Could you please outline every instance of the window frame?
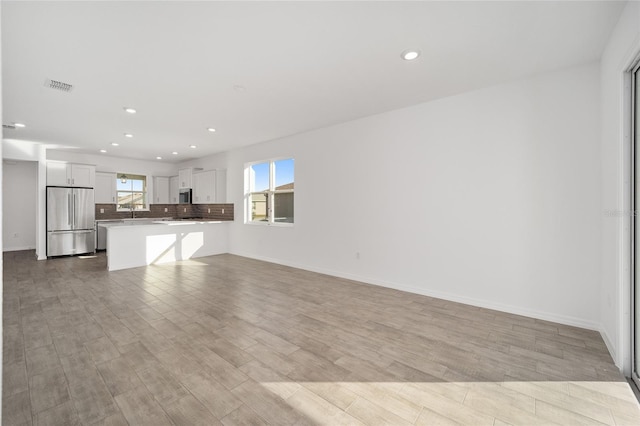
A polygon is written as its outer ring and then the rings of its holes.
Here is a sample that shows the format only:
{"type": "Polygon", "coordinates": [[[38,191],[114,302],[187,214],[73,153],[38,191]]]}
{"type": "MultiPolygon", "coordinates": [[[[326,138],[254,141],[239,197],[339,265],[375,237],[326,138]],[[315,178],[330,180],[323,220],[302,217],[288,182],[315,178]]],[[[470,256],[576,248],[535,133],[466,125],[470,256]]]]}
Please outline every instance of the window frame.
{"type": "Polygon", "coordinates": [[[122,172],[116,172],[116,185],[115,189],[116,193],[116,212],[133,212],[150,211],[148,196],[149,192],[149,177],[143,174],[139,174],[122,172]],[[143,208],[139,209],[131,208],[119,208],[119,200],[118,193],[128,193],[131,195],[135,193],[143,193],[143,208]],[[143,191],[125,190],[119,190],[118,187],[122,175],[127,176],[127,180],[143,180],[143,191]]]}
{"type": "Polygon", "coordinates": [[[295,223],[295,158],[291,156],[286,156],[264,160],[245,163],[245,189],[244,193],[245,219],[244,223],[248,225],[284,227],[293,227],[295,223]],[[273,204],[276,194],[285,194],[287,193],[294,194],[293,200],[294,208],[293,222],[278,222],[274,221],[273,213],[274,211],[273,204]],[[293,175],[294,177],[293,181],[294,185],[293,189],[275,190],[275,182],[276,176],[275,163],[283,160],[292,160],[294,163],[293,175]],[[261,191],[251,191],[251,166],[269,163],[269,189],[261,191]],[[252,195],[257,194],[264,194],[267,194],[267,221],[255,221],[251,220],[252,212],[252,195]]]}

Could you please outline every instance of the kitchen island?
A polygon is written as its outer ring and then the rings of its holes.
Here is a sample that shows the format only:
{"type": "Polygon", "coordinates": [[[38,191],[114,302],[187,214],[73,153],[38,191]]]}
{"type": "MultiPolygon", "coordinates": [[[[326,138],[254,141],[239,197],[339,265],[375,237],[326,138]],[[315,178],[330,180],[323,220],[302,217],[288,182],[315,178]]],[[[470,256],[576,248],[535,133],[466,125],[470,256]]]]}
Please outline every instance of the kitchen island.
{"type": "Polygon", "coordinates": [[[228,229],[226,221],[199,220],[165,220],[159,221],[102,223],[99,225],[107,230],[107,256],[108,270],[112,271],[142,266],[171,262],[224,253],[228,252],[228,229]]]}

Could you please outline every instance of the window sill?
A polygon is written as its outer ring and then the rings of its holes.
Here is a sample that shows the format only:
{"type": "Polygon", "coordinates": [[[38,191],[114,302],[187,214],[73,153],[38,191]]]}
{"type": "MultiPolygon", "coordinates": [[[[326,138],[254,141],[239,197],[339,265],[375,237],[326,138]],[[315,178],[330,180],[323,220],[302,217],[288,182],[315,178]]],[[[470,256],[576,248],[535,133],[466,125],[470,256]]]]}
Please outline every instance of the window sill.
{"type": "Polygon", "coordinates": [[[283,223],[277,222],[273,223],[263,222],[245,222],[245,225],[257,226],[268,227],[290,227],[288,228],[294,227],[295,223],[283,223]]]}

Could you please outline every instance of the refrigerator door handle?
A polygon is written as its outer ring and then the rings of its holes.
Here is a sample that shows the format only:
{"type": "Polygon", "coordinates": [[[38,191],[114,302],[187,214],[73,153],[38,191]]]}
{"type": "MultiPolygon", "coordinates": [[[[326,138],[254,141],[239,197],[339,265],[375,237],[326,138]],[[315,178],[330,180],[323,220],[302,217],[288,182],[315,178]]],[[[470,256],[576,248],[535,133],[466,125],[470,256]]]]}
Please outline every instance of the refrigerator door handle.
{"type": "Polygon", "coordinates": [[[76,209],[77,207],[76,194],[74,190],[73,199],[73,228],[75,229],[77,226],[76,209]]]}
{"type": "Polygon", "coordinates": [[[51,231],[46,232],[49,234],[82,234],[95,232],[95,230],[94,230],[88,229],[90,230],[67,230],[51,231]]]}
{"type": "Polygon", "coordinates": [[[68,213],[69,211],[68,218],[68,225],[71,225],[72,220],[72,216],[71,211],[72,213],[71,204],[71,194],[68,194],[67,199],[68,197],[68,213]]]}

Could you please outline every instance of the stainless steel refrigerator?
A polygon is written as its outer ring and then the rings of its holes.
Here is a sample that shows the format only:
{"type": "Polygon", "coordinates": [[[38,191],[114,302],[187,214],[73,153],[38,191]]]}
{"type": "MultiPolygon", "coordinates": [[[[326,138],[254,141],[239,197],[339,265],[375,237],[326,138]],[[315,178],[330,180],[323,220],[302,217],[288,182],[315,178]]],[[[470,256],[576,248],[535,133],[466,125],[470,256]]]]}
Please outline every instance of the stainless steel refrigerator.
{"type": "Polygon", "coordinates": [[[47,187],[47,256],[57,256],[90,253],[95,251],[95,221],[94,190],[90,188],[47,187]]]}

